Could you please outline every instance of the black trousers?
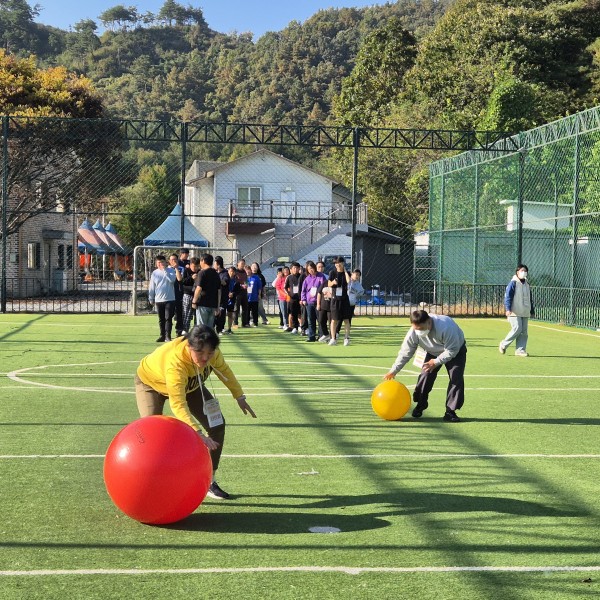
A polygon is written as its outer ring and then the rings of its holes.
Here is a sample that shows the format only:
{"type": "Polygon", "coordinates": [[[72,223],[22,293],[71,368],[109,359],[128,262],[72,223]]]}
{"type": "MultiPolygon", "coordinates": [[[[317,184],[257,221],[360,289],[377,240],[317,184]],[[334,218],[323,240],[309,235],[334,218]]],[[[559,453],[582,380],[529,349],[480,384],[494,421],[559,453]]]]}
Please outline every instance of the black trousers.
{"type": "MultiPolygon", "coordinates": [[[[467,348],[464,344],[457,355],[450,361],[445,364],[446,369],[449,377],[449,383],[447,389],[446,408],[449,410],[458,410],[464,405],[464,374],[466,363],[467,348]]],[[[441,367],[437,367],[433,372],[422,371],[418,379],[413,395],[413,399],[416,403],[426,407],[429,395],[434,385],[439,371],[441,367]]],[[[426,362],[437,357],[427,353],[424,360],[426,362]]]]}
{"type": "Polygon", "coordinates": [[[319,331],[320,337],[329,335],[329,331],[330,313],[328,310],[318,310],[318,317],[319,331]]]}
{"type": "Polygon", "coordinates": [[[160,337],[167,339],[170,339],[172,334],[172,323],[175,312],[175,301],[170,301],[168,302],[156,302],[156,308],[159,321],[160,337]]]}
{"type": "Polygon", "coordinates": [[[242,289],[236,298],[235,321],[233,322],[237,325],[239,324],[238,317],[241,317],[241,325],[243,326],[247,325],[249,321],[248,306],[248,295],[246,290],[242,289]]]}

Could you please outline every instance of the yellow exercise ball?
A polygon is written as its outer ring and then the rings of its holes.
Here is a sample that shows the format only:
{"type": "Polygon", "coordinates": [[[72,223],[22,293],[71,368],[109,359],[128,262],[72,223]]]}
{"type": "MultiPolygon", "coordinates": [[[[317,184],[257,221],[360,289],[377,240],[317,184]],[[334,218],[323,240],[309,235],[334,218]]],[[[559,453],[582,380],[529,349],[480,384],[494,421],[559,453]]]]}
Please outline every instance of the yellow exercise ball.
{"type": "Polygon", "coordinates": [[[387,380],[376,386],[372,393],[371,400],[372,408],[377,415],[386,420],[399,420],[407,413],[411,405],[411,395],[408,389],[401,383],[395,380],[387,380]]]}

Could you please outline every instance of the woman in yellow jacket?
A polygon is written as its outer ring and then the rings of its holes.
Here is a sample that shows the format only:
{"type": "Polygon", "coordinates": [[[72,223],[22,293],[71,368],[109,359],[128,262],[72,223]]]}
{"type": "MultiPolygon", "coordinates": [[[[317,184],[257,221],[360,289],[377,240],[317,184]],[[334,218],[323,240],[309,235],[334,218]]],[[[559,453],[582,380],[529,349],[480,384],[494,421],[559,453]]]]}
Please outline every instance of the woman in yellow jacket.
{"type": "Polygon", "coordinates": [[[135,378],[136,399],[140,417],[162,414],[165,402],[168,398],[173,415],[197,431],[210,451],[213,466],[213,480],[208,493],[211,498],[226,499],[230,496],[220,488],[214,478],[214,472],[218,469],[225,433],[225,422],[217,402],[204,384],[212,370],[227,387],[243,412],[256,418],[255,413],[247,402],[241,386],[218,348],[220,339],[213,329],[203,325],[195,327],[187,334],[161,346],[141,360],[135,378]],[[206,437],[201,431],[200,425],[207,431],[206,437]]]}

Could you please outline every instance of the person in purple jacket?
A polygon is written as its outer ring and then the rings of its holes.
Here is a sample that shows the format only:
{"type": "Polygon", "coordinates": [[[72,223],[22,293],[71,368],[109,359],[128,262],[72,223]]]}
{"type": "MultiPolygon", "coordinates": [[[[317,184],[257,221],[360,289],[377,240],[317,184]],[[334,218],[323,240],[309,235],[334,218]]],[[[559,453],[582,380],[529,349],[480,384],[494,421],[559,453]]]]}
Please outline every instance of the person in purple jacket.
{"type": "Polygon", "coordinates": [[[534,316],[534,309],[530,286],[527,281],[528,273],[528,267],[523,264],[519,264],[514,275],[506,288],[504,302],[508,321],[511,326],[511,329],[507,336],[499,343],[499,352],[504,355],[507,347],[515,340],[516,345],[515,356],[524,357],[529,356],[526,349],[528,338],[528,322],[529,318],[534,316]]]}
{"type": "Polygon", "coordinates": [[[301,295],[301,304],[306,307],[307,325],[307,342],[316,342],[317,296],[319,287],[322,283],[322,277],[317,273],[316,264],[312,261],[306,262],[307,273],[302,284],[301,295]]]}

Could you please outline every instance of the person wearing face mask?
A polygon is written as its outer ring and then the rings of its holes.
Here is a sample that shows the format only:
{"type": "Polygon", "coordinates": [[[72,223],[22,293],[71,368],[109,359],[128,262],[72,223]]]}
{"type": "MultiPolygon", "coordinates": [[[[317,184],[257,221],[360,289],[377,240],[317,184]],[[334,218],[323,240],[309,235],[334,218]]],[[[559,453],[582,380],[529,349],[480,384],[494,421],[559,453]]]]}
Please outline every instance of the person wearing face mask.
{"type": "Polygon", "coordinates": [[[423,310],[416,310],[411,313],[410,320],[411,325],[404,339],[396,360],[388,373],[384,376],[384,380],[391,380],[408,362],[420,347],[425,353],[422,368],[413,395],[413,400],[416,404],[411,416],[419,419],[428,407],[428,398],[442,364],[446,367],[449,378],[446,401],[446,411],[442,420],[450,422],[459,422],[460,419],[456,413],[464,404],[464,375],[467,351],[464,333],[451,317],[440,315],[431,315],[423,310]]]}
{"type": "Polygon", "coordinates": [[[527,281],[528,273],[528,266],[519,263],[514,274],[506,289],[504,301],[507,319],[511,327],[511,329],[505,339],[500,342],[499,347],[499,352],[504,355],[507,348],[514,340],[516,344],[515,356],[524,357],[529,356],[526,349],[528,338],[528,322],[529,318],[534,316],[534,309],[530,286],[527,281]]]}
{"type": "Polygon", "coordinates": [[[161,346],[141,360],[135,376],[135,394],[140,417],[162,414],[164,405],[168,399],[173,416],[195,429],[210,452],[213,469],[213,480],[207,496],[217,499],[229,499],[229,494],[221,489],[214,477],[219,465],[225,434],[225,422],[218,403],[206,387],[206,382],[212,371],[223,382],[237,402],[242,412],[256,418],[255,413],[247,402],[241,386],[218,348],[220,340],[213,328],[199,324],[183,336],[161,346]],[[207,434],[202,434],[201,425],[207,434]]]}

